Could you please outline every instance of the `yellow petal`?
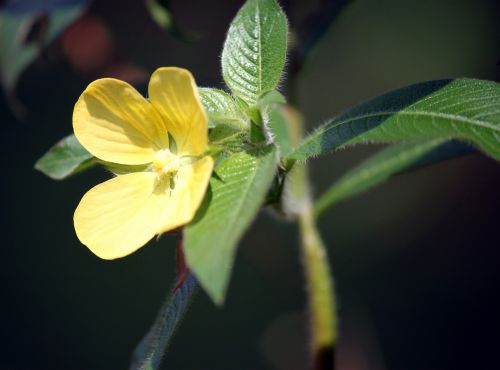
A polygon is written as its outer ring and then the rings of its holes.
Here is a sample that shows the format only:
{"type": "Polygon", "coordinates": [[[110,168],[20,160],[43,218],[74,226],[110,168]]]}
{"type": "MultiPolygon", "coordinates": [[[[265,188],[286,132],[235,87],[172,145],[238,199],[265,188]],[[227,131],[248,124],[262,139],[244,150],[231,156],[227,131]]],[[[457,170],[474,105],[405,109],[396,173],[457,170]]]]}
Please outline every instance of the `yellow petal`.
{"type": "Polygon", "coordinates": [[[135,251],[149,241],[158,231],[158,223],[164,212],[168,199],[169,191],[158,191],[163,189],[158,189],[157,174],[150,172],[139,172],[116,177],[94,187],[84,195],[74,214],[74,224],[77,235],[81,242],[87,246],[90,250],[98,256],[105,259],[112,259],[122,257],[135,251]]]}
{"type": "Polygon", "coordinates": [[[184,69],[173,67],[164,67],[156,70],[151,77],[149,85],[149,97],[152,104],[161,115],[169,132],[175,140],[177,145],[178,155],[184,155],[199,156],[203,154],[207,146],[207,116],[198,96],[198,90],[194,80],[190,72],[184,69]]]}
{"type": "Polygon", "coordinates": [[[188,223],[192,220],[203,199],[207,188],[214,164],[213,160],[210,156],[206,156],[191,165],[182,166],[177,175],[175,182],[175,186],[171,194],[170,198],[160,221],[158,233],[160,233],[171,230],[188,223]]]}
{"type": "Polygon", "coordinates": [[[168,147],[168,135],[164,124],[158,113],[149,102],[140,95],[133,87],[126,83],[115,79],[106,78],[92,82],[81,95],[75,106],[73,116],[73,126],[76,137],[87,150],[95,156],[103,160],[116,163],[133,165],[151,162],[155,151],[159,149],[168,147]]]}

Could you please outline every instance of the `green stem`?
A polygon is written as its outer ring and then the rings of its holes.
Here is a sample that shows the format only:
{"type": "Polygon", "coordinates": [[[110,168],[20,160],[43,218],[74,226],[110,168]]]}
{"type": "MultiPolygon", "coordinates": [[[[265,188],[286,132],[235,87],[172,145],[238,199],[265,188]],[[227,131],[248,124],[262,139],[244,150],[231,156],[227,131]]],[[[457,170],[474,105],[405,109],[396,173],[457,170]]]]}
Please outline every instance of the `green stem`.
{"type": "MultiPolygon", "coordinates": [[[[301,238],[301,249],[307,290],[310,319],[312,367],[315,370],[332,370],[334,366],[334,353],[337,337],[337,317],[333,278],[329,266],[327,252],[316,225],[311,196],[308,171],[305,163],[295,162],[289,162],[288,167],[289,171],[283,192],[283,205],[285,213],[291,216],[295,216],[298,221],[301,238]]],[[[291,114],[295,124],[288,123],[293,144],[300,142],[302,135],[302,124],[299,114],[291,114]]]]}
{"type": "Polygon", "coordinates": [[[311,202],[309,200],[301,205],[304,206],[298,216],[298,221],[300,229],[303,262],[308,295],[310,316],[312,343],[312,358],[314,370],[332,370],[334,367],[334,349],[337,337],[337,330],[336,307],[334,291],[334,284],[328,261],[326,249],[317,228],[313,214],[311,202]]]}

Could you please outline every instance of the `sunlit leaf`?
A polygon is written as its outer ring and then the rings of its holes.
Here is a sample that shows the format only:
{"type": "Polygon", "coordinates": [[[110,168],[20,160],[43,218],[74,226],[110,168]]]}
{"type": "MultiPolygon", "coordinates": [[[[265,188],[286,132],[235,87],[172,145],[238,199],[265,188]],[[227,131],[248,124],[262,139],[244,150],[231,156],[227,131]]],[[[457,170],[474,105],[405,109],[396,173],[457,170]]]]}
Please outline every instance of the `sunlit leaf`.
{"type": "Polygon", "coordinates": [[[245,116],[236,102],[229,94],[221,90],[212,88],[199,88],[200,98],[209,116],[209,127],[215,127],[218,123],[222,123],[236,126],[240,128],[244,128],[248,125],[246,116],[245,116]]]}
{"type": "Polygon", "coordinates": [[[494,82],[468,79],[456,79],[424,82],[393,91],[358,105],[321,126],[301,143],[288,157],[293,160],[302,160],[332,151],[340,146],[366,142],[392,142],[414,140],[429,140],[443,138],[460,140],[471,143],[487,154],[500,161],[500,84],[494,82]]]}
{"type": "Polygon", "coordinates": [[[222,53],[222,68],[224,80],[234,94],[242,99],[250,106],[257,104],[260,97],[276,88],[280,80],[285,61],[287,41],[287,18],[275,0],[248,0],[239,11],[230,26],[222,53]]]}
{"type": "Polygon", "coordinates": [[[186,227],[184,245],[188,265],[198,279],[200,284],[216,303],[221,304],[224,300],[238,242],[255,217],[263,203],[273,179],[277,164],[276,155],[273,146],[266,149],[250,152],[239,152],[223,160],[217,167],[210,183],[210,188],[204,202],[198,211],[194,221],[186,227]]]}

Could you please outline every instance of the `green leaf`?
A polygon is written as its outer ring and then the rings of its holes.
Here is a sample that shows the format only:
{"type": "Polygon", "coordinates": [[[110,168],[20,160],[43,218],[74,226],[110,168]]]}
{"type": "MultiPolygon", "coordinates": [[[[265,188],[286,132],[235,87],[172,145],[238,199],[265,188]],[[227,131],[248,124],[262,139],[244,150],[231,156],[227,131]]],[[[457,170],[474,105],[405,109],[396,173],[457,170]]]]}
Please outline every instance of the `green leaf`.
{"type": "Polygon", "coordinates": [[[185,228],[185,252],[188,265],[198,279],[200,284],[213,300],[218,304],[223,303],[234,259],[237,244],[263,204],[267,193],[272,183],[277,165],[276,153],[273,146],[262,150],[249,152],[240,152],[232,155],[221,162],[216,169],[210,183],[210,187],[204,202],[198,211],[194,221],[185,228]]]}
{"type": "Polygon", "coordinates": [[[286,100],[284,96],[279,92],[275,90],[273,90],[263,95],[259,100],[258,105],[261,106],[266,106],[274,104],[285,104],[286,100]]]}
{"type": "Polygon", "coordinates": [[[465,79],[443,80],[424,82],[396,90],[363,103],[342,114],[323,125],[302,142],[288,158],[295,160],[304,160],[310,157],[327,153],[341,146],[364,142],[390,142],[414,140],[429,140],[441,138],[454,139],[470,142],[495,159],[500,160],[500,84],[488,81],[465,79]]]}
{"type": "Polygon", "coordinates": [[[189,274],[184,283],[171,293],[160,310],[158,315],[151,329],[135,349],[130,370],[155,370],[159,368],[163,356],[171,340],[175,330],[187,308],[196,289],[197,285],[196,280],[192,274],[189,274]]]}
{"type": "Polygon", "coordinates": [[[426,142],[408,143],[396,144],[378,152],[352,169],[342,177],[315,202],[315,213],[316,217],[320,216],[325,210],[335,204],[354,196],[382,183],[391,177],[408,169],[433,163],[466,153],[468,150],[462,146],[450,146],[445,139],[436,139],[426,142]]]}
{"type": "Polygon", "coordinates": [[[259,98],[267,92],[275,89],[279,83],[285,62],[287,39],[287,18],[275,0],[248,0],[239,11],[230,26],[222,53],[222,69],[224,80],[234,94],[242,99],[250,106],[257,104],[259,98]]]}
{"type": "Polygon", "coordinates": [[[247,119],[236,102],[234,100],[229,94],[221,90],[212,88],[199,88],[200,98],[207,112],[209,119],[209,127],[215,127],[218,123],[222,123],[235,126],[241,128],[246,128],[248,125],[247,119]]]}
{"type": "Polygon", "coordinates": [[[78,141],[74,135],[69,135],[60,141],[55,145],[35,163],[35,168],[53,179],[58,180],[66,178],[94,165],[95,163],[92,156],[78,141]]]}
{"type": "Polygon", "coordinates": [[[210,144],[212,148],[217,148],[221,151],[225,151],[234,152],[241,151],[243,146],[243,140],[248,136],[247,132],[236,129],[232,126],[223,125],[219,125],[214,128],[210,130],[209,137],[210,144]]]}
{"type": "Polygon", "coordinates": [[[285,117],[285,110],[279,107],[275,107],[270,110],[269,115],[269,128],[273,137],[274,143],[278,146],[280,153],[281,157],[288,155],[292,151],[293,147],[292,142],[292,135],[290,131],[289,124],[285,117]]]}

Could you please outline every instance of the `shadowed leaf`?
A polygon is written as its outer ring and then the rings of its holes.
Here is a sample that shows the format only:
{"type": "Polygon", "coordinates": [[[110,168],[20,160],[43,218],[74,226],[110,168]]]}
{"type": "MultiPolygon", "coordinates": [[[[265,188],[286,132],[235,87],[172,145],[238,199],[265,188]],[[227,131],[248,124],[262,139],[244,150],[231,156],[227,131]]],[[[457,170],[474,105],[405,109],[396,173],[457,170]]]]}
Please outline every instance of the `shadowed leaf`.
{"type": "Polygon", "coordinates": [[[273,179],[277,164],[276,154],[274,148],[270,147],[262,151],[244,152],[236,153],[225,159],[218,165],[210,183],[210,189],[193,222],[185,228],[185,252],[188,265],[198,279],[200,284],[217,304],[223,303],[233,263],[237,245],[243,234],[252,222],[263,203],[273,179]]]}
{"type": "Polygon", "coordinates": [[[396,144],[378,152],[355,167],[333,184],[315,203],[315,214],[317,218],[328,208],[342,201],[352,197],[384,182],[394,175],[441,161],[472,152],[472,148],[461,143],[453,142],[446,142],[446,139],[436,139],[426,142],[408,143],[396,144]]]}

